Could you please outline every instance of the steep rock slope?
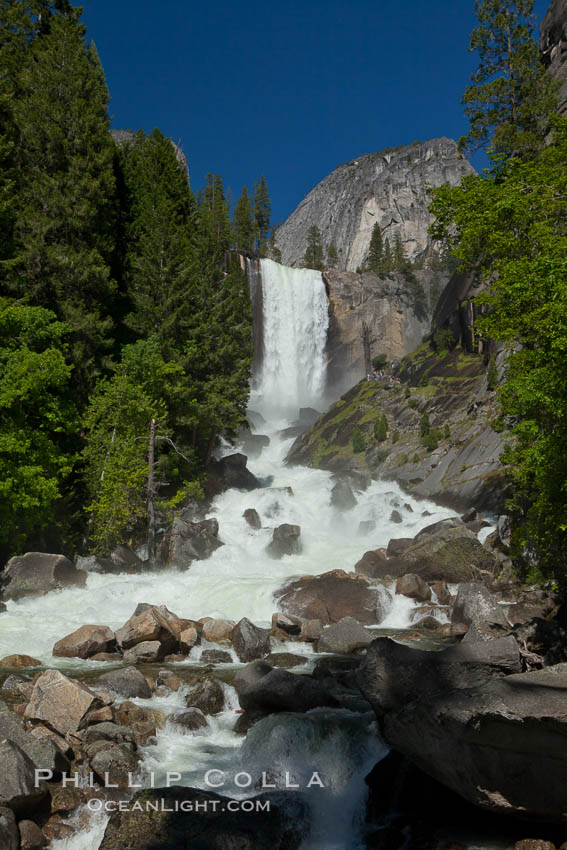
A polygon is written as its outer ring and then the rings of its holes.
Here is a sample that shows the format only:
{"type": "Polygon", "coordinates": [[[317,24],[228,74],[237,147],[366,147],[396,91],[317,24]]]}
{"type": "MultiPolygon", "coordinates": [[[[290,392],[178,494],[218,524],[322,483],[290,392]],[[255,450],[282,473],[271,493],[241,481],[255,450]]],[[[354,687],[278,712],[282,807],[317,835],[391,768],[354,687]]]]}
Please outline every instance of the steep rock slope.
{"type": "Polygon", "coordinates": [[[567,0],[553,0],[540,26],[540,47],[545,65],[553,76],[560,81],[560,110],[563,115],[567,114],[567,0]]]}
{"type": "Polygon", "coordinates": [[[282,263],[292,266],[300,265],[307,246],[307,231],[311,225],[319,226],[325,251],[333,241],[339,254],[339,269],[354,271],[366,261],[374,222],[378,222],[385,237],[392,239],[399,233],[411,260],[420,257],[429,249],[431,242],[427,232],[431,219],[428,209],[428,186],[437,187],[444,184],[457,185],[465,175],[473,173],[473,168],[459,152],[454,141],[447,138],[437,139],[363,156],[337,168],[312,190],[277,232],[277,242],[282,254],[282,263]]]}
{"type": "Polygon", "coordinates": [[[505,499],[506,479],[500,459],[507,433],[493,428],[498,412],[496,394],[487,388],[486,365],[483,357],[457,349],[439,356],[425,343],[403,360],[398,373],[402,383],[391,386],[388,380],[379,383],[362,381],[351,389],[293,444],[287,462],[309,465],[330,470],[338,474],[360,474],[397,481],[415,496],[421,496],[459,510],[475,505],[478,509],[500,512],[505,499]],[[428,415],[431,427],[440,431],[437,448],[425,448],[421,436],[421,424],[424,414],[428,415]],[[385,441],[377,442],[374,436],[374,424],[383,413],[388,419],[388,435],[385,441]],[[352,439],[357,425],[363,434],[364,450],[354,454],[352,439]]]}

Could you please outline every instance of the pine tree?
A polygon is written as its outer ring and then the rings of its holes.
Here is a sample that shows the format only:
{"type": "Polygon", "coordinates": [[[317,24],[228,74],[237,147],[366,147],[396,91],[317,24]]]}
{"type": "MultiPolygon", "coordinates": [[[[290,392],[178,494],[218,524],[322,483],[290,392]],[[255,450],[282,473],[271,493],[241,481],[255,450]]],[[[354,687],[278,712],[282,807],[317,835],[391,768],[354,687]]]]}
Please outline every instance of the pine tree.
{"type": "Polygon", "coordinates": [[[282,256],[281,251],[277,244],[276,239],[276,227],[272,225],[272,227],[268,241],[268,252],[269,258],[281,264],[282,260],[282,256]]]}
{"type": "Polygon", "coordinates": [[[405,248],[400,234],[399,233],[394,237],[393,259],[394,268],[398,271],[403,271],[407,264],[408,260],[405,252],[405,248]]]}
{"type": "Polygon", "coordinates": [[[367,264],[369,269],[377,274],[381,273],[384,256],[384,248],[381,229],[377,221],[373,227],[369,249],[369,252],[367,264]]]}
{"type": "Polygon", "coordinates": [[[487,146],[494,156],[529,155],[542,146],[557,104],[557,85],[544,69],[534,34],[535,21],[533,0],[476,0],[475,7],[478,25],[471,34],[470,50],[479,52],[480,62],[478,69],[472,76],[472,84],[466,89],[462,100],[470,125],[469,133],[460,140],[461,151],[473,151],[487,146]]]}
{"type": "Polygon", "coordinates": [[[312,225],[309,229],[307,235],[307,248],[304,255],[303,262],[303,266],[306,268],[321,270],[324,268],[324,257],[320,230],[316,225],[312,225]]]}
{"type": "Polygon", "coordinates": [[[50,18],[48,33],[33,42],[31,54],[18,79],[18,97],[13,108],[19,139],[16,154],[18,176],[14,231],[17,255],[6,269],[10,291],[36,305],[49,307],[71,327],[71,355],[74,366],[73,381],[77,392],[83,399],[100,367],[112,323],[109,316],[114,285],[110,275],[109,266],[114,244],[115,199],[114,150],[110,136],[107,109],[108,93],[99,69],[91,64],[84,47],[84,29],[74,13],[50,18]]]}
{"type": "Polygon", "coordinates": [[[256,236],[256,249],[259,256],[264,256],[266,252],[266,243],[270,230],[271,208],[271,202],[266,181],[262,173],[259,183],[255,184],[254,203],[254,217],[256,236]]]}
{"type": "Polygon", "coordinates": [[[207,173],[205,187],[198,195],[198,205],[201,231],[203,236],[208,242],[210,251],[217,254],[221,254],[225,251],[229,250],[231,242],[231,224],[221,176],[207,173]]]}
{"type": "Polygon", "coordinates": [[[338,252],[334,241],[330,243],[327,253],[327,261],[326,265],[330,268],[337,268],[339,260],[338,252]]]}
{"type": "Polygon", "coordinates": [[[250,200],[246,186],[244,186],[234,209],[233,223],[234,243],[236,250],[245,252],[252,253],[254,249],[254,225],[250,200]]]}
{"type": "Polygon", "coordinates": [[[394,266],[394,260],[391,246],[390,242],[387,237],[384,241],[383,255],[382,266],[382,273],[387,274],[392,273],[394,266]]]}

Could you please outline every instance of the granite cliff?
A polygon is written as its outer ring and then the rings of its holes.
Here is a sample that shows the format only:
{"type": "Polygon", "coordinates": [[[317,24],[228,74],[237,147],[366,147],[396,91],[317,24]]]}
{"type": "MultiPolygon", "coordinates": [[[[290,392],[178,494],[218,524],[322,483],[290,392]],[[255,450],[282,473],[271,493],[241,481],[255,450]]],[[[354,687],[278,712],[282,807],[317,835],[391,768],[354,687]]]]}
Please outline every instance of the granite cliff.
{"type": "Polygon", "coordinates": [[[567,114],[567,0],[553,0],[540,26],[540,47],[544,63],[550,72],[560,83],[560,110],[563,115],[567,114]]]}
{"type": "Polygon", "coordinates": [[[338,251],[340,270],[356,271],[366,260],[374,222],[378,222],[385,237],[392,239],[399,233],[410,260],[425,259],[431,247],[431,241],[427,231],[432,219],[428,211],[428,186],[437,187],[444,184],[457,185],[465,175],[473,173],[473,168],[459,152],[454,141],[446,137],[362,156],[337,168],[312,190],[277,232],[277,243],[281,251],[283,264],[299,267],[305,252],[307,231],[314,224],[320,229],[325,252],[333,241],[338,251]]]}

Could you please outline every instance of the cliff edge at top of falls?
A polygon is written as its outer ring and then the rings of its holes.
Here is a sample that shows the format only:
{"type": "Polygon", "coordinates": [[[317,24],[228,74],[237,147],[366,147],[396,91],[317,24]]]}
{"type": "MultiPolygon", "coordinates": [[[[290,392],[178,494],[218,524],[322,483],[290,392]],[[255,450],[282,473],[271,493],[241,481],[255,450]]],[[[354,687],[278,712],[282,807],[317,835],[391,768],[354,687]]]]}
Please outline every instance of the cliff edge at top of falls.
{"type": "MultiPolygon", "coordinates": [[[[465,353],[460,347],[437,355],[427,342],[402,360],[396,374],[401,383],[390,383],[388,374],[379,382],[363,380],[348,391],[307,431],[294,442],[287,459],[288,463],[312,466],[359,479],[360,475],[396,481],[415,497],[427,498],[457,510],[465,510],[472,506],[485,511],[502,512],[508,485],[500,459],[508,434],[499,427],[497,394],[488,387],[486,362],[482,355],[465,353]],[[387,417],[388,431],[386,439],[377,441],[373,427],[383,414],[387,417]],[[422,436],[422,421],[426,413],[433,438],[425,445],[422,436]],[[353,436],[357,426],[360,430],[359,452],[353,450],[353,436]]],[[[504,367],[504,352],[495,358],[500,376],[504,367]]]]}
{"type": "Polygon", "coordinates": [[[559,95],[559,105],[560,111],[563,115],[567,115],[567,0],[553,0],[540,26],[540,48],[545,66],[560,84],[559,95]]]}
{"type": "Polygon", "coordinates": [[[354,271],[365,263],[374,223],[378,222],[385,238],[394,239],[399,233],[411,261],[425,256],[432,244],[427,230],[433,220],[427,208],[429,204],[428,187],[438,187],[444,184],[458,185],[464,176],[474,173],[472,166],[459,152],[454,140],[443,137],[362,156],[338,167],[315,187],[277,231],[277,244],[281,251],[283,264],[299,267],[306,250],[308,229],[314,225],[319,228],[325,253],[333,241],[338,251],[340,269],[354,271]]]}

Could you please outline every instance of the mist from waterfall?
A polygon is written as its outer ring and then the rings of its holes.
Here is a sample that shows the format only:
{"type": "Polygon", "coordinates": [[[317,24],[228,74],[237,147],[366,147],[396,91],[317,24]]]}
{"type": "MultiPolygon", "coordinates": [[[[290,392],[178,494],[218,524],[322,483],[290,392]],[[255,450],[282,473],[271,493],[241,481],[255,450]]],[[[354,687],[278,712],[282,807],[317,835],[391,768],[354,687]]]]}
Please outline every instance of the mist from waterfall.
{"type": "Polygon", "coordinates": [[[250,405],[269,419],[296,415],[299,408],[309,406],[322,407],[325,393],[327,367],[326,350],[329,321],[328,300],[321,272],[308,269],[293,269],[264,258],[260,261],[262,296],[257,309],[262,309],[263,353],[258,372],[254,377],[250,405]]]}

